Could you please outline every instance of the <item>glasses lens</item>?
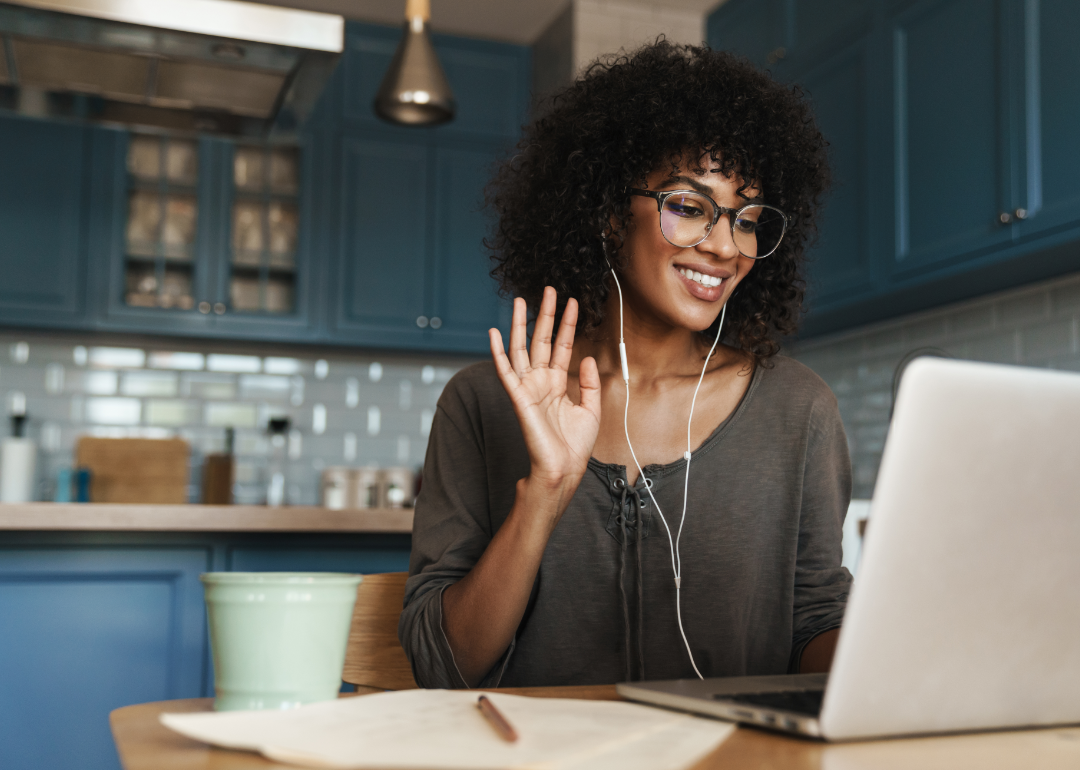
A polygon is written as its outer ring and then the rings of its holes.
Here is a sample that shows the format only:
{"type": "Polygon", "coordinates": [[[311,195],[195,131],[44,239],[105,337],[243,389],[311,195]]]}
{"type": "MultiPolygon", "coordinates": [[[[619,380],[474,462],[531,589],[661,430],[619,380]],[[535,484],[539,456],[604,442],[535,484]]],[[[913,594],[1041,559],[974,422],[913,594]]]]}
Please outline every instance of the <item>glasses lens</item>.
{"type": "Polygon", "coordinates": [[[786,225],[784,216],[776,209],[766,206],[749,206],[739,212],[733,223],[732,230],[735,244],[743,255],[755,258],[768,256],[777,248],[784,233],[786,225]]]}
{"type": "Polygon", "coordinates": [[[660,215],[662,233],[669,242],[678,247],[689,247],[697,244],[708,235],[713,219],[715,209],[708,199],[695,193],[679,192],[666,197],[660,215]]]}

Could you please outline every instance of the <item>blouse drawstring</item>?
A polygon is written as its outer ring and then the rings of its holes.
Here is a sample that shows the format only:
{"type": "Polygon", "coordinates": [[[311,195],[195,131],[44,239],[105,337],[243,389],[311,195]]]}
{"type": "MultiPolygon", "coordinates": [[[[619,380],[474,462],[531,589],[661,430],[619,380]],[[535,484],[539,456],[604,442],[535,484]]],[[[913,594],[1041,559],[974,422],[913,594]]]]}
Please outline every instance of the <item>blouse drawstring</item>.
{"type": "Polygon", "coordinates": [[[633,648],[637,647],[638,681],[643,680],[645,675],[643,644],[644,630],[643,553],[643,523],[642,500],[637,489],[628,487],[623,481],[620,494],[618,520],[620,524],[619,587],[624,625],[624,642],[625,680],[630,681],[634,679],[632,670],[633,648]],[[625,583],[625,574],[627,566],[628,542],[631,533],[627,508],[628,496],[633,498],[630,502],[635,512],[635,523],[632,530],[635,541],[635,572],[637,612],[636,636],[632,633],[631,614],[625,583]]]}

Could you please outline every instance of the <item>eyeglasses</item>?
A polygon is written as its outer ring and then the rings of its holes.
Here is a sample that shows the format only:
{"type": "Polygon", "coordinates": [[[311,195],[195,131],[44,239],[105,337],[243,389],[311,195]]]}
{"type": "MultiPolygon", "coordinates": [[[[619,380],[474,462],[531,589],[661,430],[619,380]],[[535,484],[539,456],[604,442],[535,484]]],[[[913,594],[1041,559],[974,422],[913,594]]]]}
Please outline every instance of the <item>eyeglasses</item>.
{"type": "Polygon", "coordinates": [[[655,191],[631,188],[629,193],[656,199],[659,211],[661,231],[667,241],[677,247],[690,248],[705,240],[721,216],[728,214],[733,242],[743,256],[758,259],[768,256],[776,250],[786,230],[788,217],[776,207],[753,203],[736,209],[721,206],[705,194],[687,190],[655,191]]]}

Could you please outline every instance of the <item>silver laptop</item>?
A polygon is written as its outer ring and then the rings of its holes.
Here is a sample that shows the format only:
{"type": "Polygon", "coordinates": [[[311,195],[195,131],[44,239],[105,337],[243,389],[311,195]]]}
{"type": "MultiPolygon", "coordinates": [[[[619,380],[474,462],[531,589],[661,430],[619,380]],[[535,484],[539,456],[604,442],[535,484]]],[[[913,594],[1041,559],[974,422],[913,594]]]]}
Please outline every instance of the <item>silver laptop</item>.
{"type": "Polygon", "coordinates": [[[876,485],[864,550],[841,632],[831,674],[637,682],[617,685],[620,694],[630,699],[829,740],[1080,723],[1080,375],[1034,369],[925,358],[911,363],[903,378],[876,485]]]}

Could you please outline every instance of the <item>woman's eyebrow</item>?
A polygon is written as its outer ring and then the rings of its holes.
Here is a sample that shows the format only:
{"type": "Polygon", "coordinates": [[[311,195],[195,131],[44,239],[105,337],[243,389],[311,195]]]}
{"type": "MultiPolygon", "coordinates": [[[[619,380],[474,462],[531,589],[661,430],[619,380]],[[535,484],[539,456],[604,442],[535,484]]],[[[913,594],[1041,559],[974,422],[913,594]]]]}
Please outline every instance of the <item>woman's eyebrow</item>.
{"type": "Polygon", "coordinates": [[[702,194],[712,197],[714,193],[712,189],[690,177],[679,175],[673,175],[661,182],[662,186],[666,186],[670,184],[680,183],[685,184],[694,190],[702,194]]]}
{"type": "MultiPolygon", "coordinates": [[[[690,177],[682,175],[673,175],[662,181],[661,186],[666,186],[672,184],[685,184],[701,194],[711,197],[715,196],[715,192],[707,186],[690,177]]],[[[744,204],[755,203],[764,203],[764,197],[757,195],[750,198],[744,198],[744,204]]]]}

